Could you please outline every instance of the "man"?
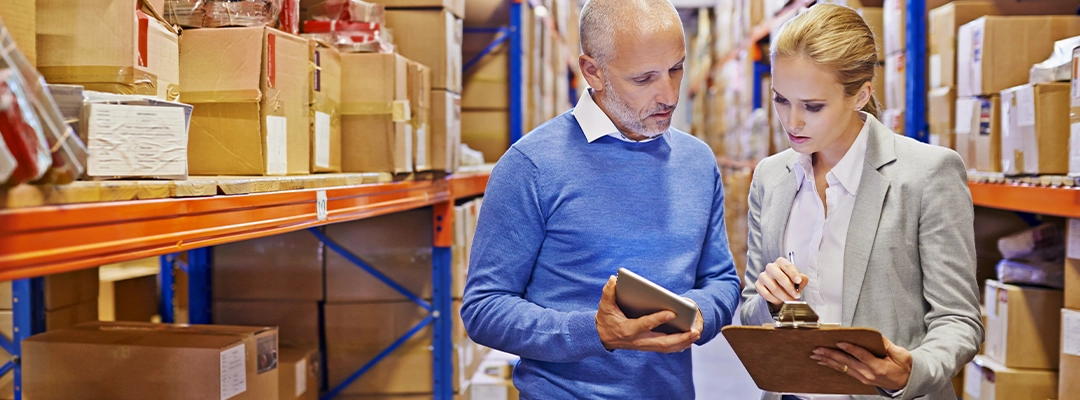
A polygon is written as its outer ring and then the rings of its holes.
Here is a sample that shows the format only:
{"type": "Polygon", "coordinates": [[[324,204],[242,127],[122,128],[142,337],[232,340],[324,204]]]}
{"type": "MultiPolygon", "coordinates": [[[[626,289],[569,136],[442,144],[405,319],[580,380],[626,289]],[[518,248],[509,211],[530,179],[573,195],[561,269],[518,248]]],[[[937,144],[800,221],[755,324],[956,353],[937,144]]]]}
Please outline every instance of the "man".
{"type": "Polygon", "coordinates": [[[580,27],[582,53],[578,61],[591,90],[584,93],[575,109],[544,124],[510,148],[492,172],[477,229],[461,316],[475,342],[522,357],[513,377],[522,399],[606,398],[694,399],[690,345],[708,343],[731,319],[738,302],[739,285],[725,233],[721,177],[711,148],[688,134],[669,128],[676,105],[686,56],[680,16],[668,0],[590,0],[583,8],[580,27]],[[699,311],[691,331],[666,335],[651,330],[674,317],[670,310],[629,320],[615,303],[615,272],[623,266],[696,303],[699,311]]]}

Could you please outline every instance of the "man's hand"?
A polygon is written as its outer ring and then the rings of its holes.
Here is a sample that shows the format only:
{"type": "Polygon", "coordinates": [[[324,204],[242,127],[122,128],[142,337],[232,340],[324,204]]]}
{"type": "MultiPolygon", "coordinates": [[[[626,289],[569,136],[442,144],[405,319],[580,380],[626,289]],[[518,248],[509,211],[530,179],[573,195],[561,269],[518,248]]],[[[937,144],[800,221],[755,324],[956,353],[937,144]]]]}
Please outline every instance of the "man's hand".
{"type": "Polygon", "coordinates": [[[847,374],[857,379],[864,384],[877,387],[891,391],[897,391],[907,387],[913,364],[913,357],[909,351],[894,344],[886,338],[885,343],[887,354],[886,358],[878,358],[864,348],[846,343],[839,343],[838,347],[844,351],[822,348],[818,348],[811,357],[820,364],[847,374]]]}
{"type": "Polygon", "coordinates": [[[680,352],[687,349],[695,342],[700,339],[703,326],[703,319],[699,310],[695,322],[691,331],[677,334],[667,334],[652,332],[653,329],[673,319],[676,315],[670,311],[664,311],[644,316],[637,319],[628,319],[615,302],[616,277],[612,276],[604,287],[596,316],[596,325],[601,341],[606,349],[611,350],[621,349],[668,353],[680,352]]]}

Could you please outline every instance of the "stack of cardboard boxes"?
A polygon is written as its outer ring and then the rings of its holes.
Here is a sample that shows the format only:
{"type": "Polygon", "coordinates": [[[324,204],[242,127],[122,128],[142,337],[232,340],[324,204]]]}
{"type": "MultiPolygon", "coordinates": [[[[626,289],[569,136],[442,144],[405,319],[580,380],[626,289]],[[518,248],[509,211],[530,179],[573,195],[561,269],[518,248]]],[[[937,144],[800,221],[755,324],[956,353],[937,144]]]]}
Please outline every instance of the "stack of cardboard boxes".
{"type": "Polygon", "coordinates": [[[884,93],[880,94],[884,108],[880,117],[881,121],[896,133],[903,134],[904,122],[904,112],[907,104],[906,99],[907,88],[906,79],[906,70],[907,30],[906,26],[907,2],[903,0],[885,0],[883,7],[883,34],[879,39],[879,47],[883,49],[884,59],[884,93]]]}
{"type": "MultiPolygon", "coordinates": [[[[292,349],[305,354],[321,347],[325,349],[326,360],[322,360],[329,388],[334,388],[426,318],[429,312],[371,274],[382,275],[429,303],[432,297],[432,232],[429,224],[433,217],[430,210],[416,210],[356,222],[331,225],[324,228],[326,236],[364,261],[371,270],[363,269],[307,231],[218,246],[215,251],[213,316],[216,323],[279,327],[282,349],[292,349]]],[[[345,387],[341,393],[347,396],[422,394],[432,392],[431,327],[425,327],[357,380],[345,387]]],[[[464,254],[476,207],[464,204],[455,246],[452,272],[454,355],[455,374],[462,376],[477,364],[483,349],[468,341],[459,314],[466,266],[458,254],[464,254]]],[[[463,379],[455,379],[455,390],[461,390],[463,379]]],[[[319,391],[317,385],[308,389],[319,391]]]]}
{"type": "Polygon", "coordinates": [[[1080,381],[1074,378],[1080,374],[1080,242],[1074,239],[1080,234],[1080,220],[1070,219],[1067,227],[1069,240],[1066,247],[1064,307],[1061,311],[1061,335],[1059,368],[1058,399],[1068,399],[1080,396],[1080,381]]]}

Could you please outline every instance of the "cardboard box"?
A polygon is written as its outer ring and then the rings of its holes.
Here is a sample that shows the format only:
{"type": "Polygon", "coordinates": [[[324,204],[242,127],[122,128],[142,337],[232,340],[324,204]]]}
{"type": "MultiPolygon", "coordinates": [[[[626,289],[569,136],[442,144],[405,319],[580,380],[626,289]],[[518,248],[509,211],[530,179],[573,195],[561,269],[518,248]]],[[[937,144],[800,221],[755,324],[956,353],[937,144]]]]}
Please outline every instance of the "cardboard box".
{"type": "Polygon", "coordinates": [[[965,368],[964,400],[982,400],[1005,399],[1027,400],[1064,399],[1068,397],[1058,397],[1057,391],[1058,379],[1058,371],[1050,370],[1029,370],[1008,368],[984,356],[979,355],[965,368]]]}
{"type": "Polygon", "coordinates": [[[137,10],[138,0],[37,0],[36,15],[37,68],[48,82],[59,84],[80,84],[91,90],[114,93],[149,95],[168,100],[177,100],[180,79],[178,35],[161,22],[137,10]]]}
{"type": "Polygon", "coordinates": [[[435,89],[432,93],[432,122],[430,126],[432,159],[433,168],[437,171],[452,172],[456,171],[460,164],[461,124],[461,97],[454,93],[435,89]]]}
{"type": "Polygon", "coordinates": [[[1063,304],[1063,291],[1017,286],[987,280],[984,298],[988,320],[985,349],[986,356],[1010,368],[1035,369],[1052,369],[1057,367],[1059,362],[1060,318],[1059,312],[1063,304]]]}
{"type": "Polygon", "coordinates": [[[153,105],[97,104],[88,102],[83,109],[80,134],[87,139],[86,145],[88,150],[87,175],[98,179],[121,178],[140,178],[186,180],[188,176],[188,137],[189,117],[192,107],[179,103],[153,105]]]}
{"type": "MultiPolygon", "coordinates": [[[[1072,84],[1070,92],[1071,104],[1070,112],[1069,175],[1080,175],[1080,75],[1080,71],[1074,68],[1072,74],[1072,84]]],[[[1073,49],[1073,65],[1080,65],[1080,49],[1073,49]]]]}
{"type": "Polygon", "coordinates": [[[431,72],[430,68],[412,61],[409,65],[409,93],[412,115],[411,123],[413,131],[413,166],[415,171],[420,172],[432,170],[431,155],[431,143],[430,130],[432,101],[431,97],[432,93],[431,72]]]}
{"type": "Polygon", "coordinates": [[[318,400],[319,396],[321,361],[318,346],[291,347],[282,345],[279,351],[279,400],[318,400]]]}
{"type": "Polygon", "coordinates": [[[990,15],[998,15],[1000,12],[995,2],[979,0],[963,0],[950,3],[930,11],[929,16],[929,83],[932,88],[956,86],[957,58],[957,34],[960,27],[983,16],[990,15]]]}
{"type": "Polygon", "coordinates": [[[1054,83],[1052,84],[1024,85],[1002,91],[1001,98],[1003,116],[1002,129],[1002,172],[1008,175],[1027,174],[1041,174],[1062,175],[1069,172],[1069,83],[1054,83]]]}
{"type": "Polygon", "coordinates": [[[212,275],[213,299],[218,300],[252,300],[305,301],[316,302],[324,299],[323,266],[323,255],[326,250],[321,242],[309,232],[300,231],[251,240],[214,246],[212,275]]]}
{"type": "Polygon", "coordinates": [[[484,155],[485,162],[496,162],[509,148],[509,111],[463,111],[462,116],[462,142],[475,150],[481,151],[484,155]]]}
{"type": "Polygon", "coordinates": [[[1080,16],[988,16],[980,18],[962,26],[958,33],[957,58],[958,96],[963,97],[995,94],[1005,89],[1024,84],[1028,81],[1031,66],[1048,58],[1052,54],[1054,41],[1080,35],[1080,16]]]}
{"type": "Polygon", "coordinates": [[[1080,375],[1080,310],[1061,309],[1062,322],[1061,339],[1061,350],[1059,372],[1061,377],[1068,377],[1059,381],[1058,394],[1058,399],[1070,399],[1080,396],[1080,382],[1072,378],[1080,375]]]}
{"type": "MultiPolygon", "coordinates": [[[[506,110],[509,106],[509,49],[505,45],[497,48],[483,58],[469,70],[464,72],[464,86],[462,94],[462,109],[467,110],[506,110]]],[[[465,61],[473,59],[474,54],[467,52],[464,57],[465,61]]]]}
{"type": "MultiPolygon", "coordinates": [[[[326,365],[330,386],[335,387],[427,317],[428,312],[410,301],[371,303],[329,303],[325,305],[326,365]]],[[[422,329],[402,346],[345,389],[341,394],[350,395],[395,394],[411,394],[432,393],[432,384],[431,326],[422,329]]],[[[455,376],[462,367],[461,355],[455,350],[453,360],[455,376]]],[[[454,337],[461,337],[463,327],[459,318],[454,318],[454,337]]],[[[460,301],[455,301],[452,311],[455,315],[460,315],[460,301]]],[[[461,381],[454,379],[454,391],[460,391],[461,381]]]]}
{"type": "Polygon", "coordinates": [[[386,23],[394,32],[395,45],[399,53],[432,69],[432,88],[458,93],[462,92],[462,52],[463,30],[462,21],[446,10],[387,10],[386,15],[386,23]]]}
{"type": "MultiPolygon", "coordinates": [[[[47,275],[43,278],[44,301],[45,311],[52,311],[87,302],[97,302],[99,294],[99,288],[98,267],[69,272],[47,275]]],[[[8,282],[0,282],[0,310],[12,310],[12,283],[8,282]]]]}
{"type": "Polygon", "coordinates": [[[899,53],[888,55],[885,60],[885,96],[889,109],[903,111],[906,107],[906,70],[905,53],[899,53]]]}
{"type": "Polygon", "coordinates": [[[931,144],[952,148],[956,148],[955,139],[955,130],[956,124],[954,118],[954,107],[957,101],[955,89],[951,87],[945,87],[932,90],[928,95],[930,140],[931,144]]]}
{"type": "MultiPolygon", "coordinates": [[[[411,211],[391,214],[358,221],[329,225],[326,229],[326,235],[363,260],[371,267],[421,298],[432,298],[432,255],[433,233],[430,226],[433,216],[430,209],[419,209],[411,211]]],[[[335,252],[326,252],[327,288],[327,302],[382,301],[400,301],[405,299],[401,294],[335,252]]]]}
{"type": "MultiPolygon", "coordinates": [[[[885,73],[884,62],[882,61],[875,68],[875,74],[872,82],[873,94],[883,109],[887,109],[889,106],[887,102],[886,94],[885,73]]],[[[773,145],[780,151],[788,149],[786,134],[781,136],[777,133],[774,137],[774,142],[780,142],[773,145]],[[783,139],[781,141],[776,139],[783,139]]],[[[770,121],[775,121],[777,118],[775,112],[769,112],[770,121]]],[[[782,132],[782,129],[777,129],[775,125],[779,124],[774,122],[774,133],[782,132]]]]}
{"type": "Polygon", "coordinates": [[[37,52],[36,47],[36,0],[7,0],[0,3],[0,18],[19,50],[32,65],[36,65],[37,52]]]}
{"type": "Polygon", "coordinates": [[[299,346],[318,345],[320,341],[319,330],[319,303],[307,301],[236,301],[214,300],[212,314],[214,323],[218,324],[242,326],[261,326],[276,327],[279,333],[279,342],[286,345],[299,346]]]}
{"type": "Polygon", "coordinates": [[[1069,239],[1066,245],[1065,276],[1065,290],[1064,307],[1069,309],[1080,310],[1080,242],[1073,238],[1080,238],[1080,219],[1069,219],[1067,226],[1068,235],[1069,239]]]}
{"type": "Polygon", "coordinates": [[[885,34],[884,27],[884,9],[879,7],[864,7],[860,8],[856,8],[856,10],[863,18],[874,34],[875,38],[878,43],[877,47],[878,53],[878,58],[879,62],[884,61],[886,53],[885,48],[881,42],[884,38],[885,34]]]}
{"type": "Polygon", "coordinates": [[[396,54],[342,54],[342,151],[343,155],[342,168],[344,172],[374,172],[409,173],[413,171],[412,129],[410,124],[411,114],[408,92],[408,59],[396,54]]]}
{"type": "Polygon", "coordinates": [[[1000,96],[958,98],[955,111],[956,123],[957,150],[964,159],[968,166],[982,172],[1001,172],[1001,137],[1000,96]]]}
{"type": "Polygon", "coordinates": [[[249,28],[195,29],[185,31],[183,38],[181,91],[184,101],[195,105],[190,132],[190,173],[194,175],[273,175],[306,174],[310,171],[309,76],[309,47],[308,40],[270,28],[249,28]]]}
{"type": "Polygon", "coordinates": [[[902,0],[885,0],[883,4],[883,20],[882,18],[884,38],[878,39],[883,42],[884,53],[888,55],[906,51],[906,1],[902,0]]]}
{"type": "Polygon", "coordinates": [[[387,10],[406,9],[425,9],[438,8],[445,9],[459,18],[464,18],[466,15],[466,0],[375,0],[374,3],[383,4],[387,10]]]}
{"type": "MultiPolygon", "coordinates": [[[[117,321],[150,322],[158,315],[158,295],[159,291],[158,282],[160,265],[134,266],[109,265],[101,267],[99,273],[99,297],[96,303],[97,313],[101,321],[117,321]]],[[[157,261],[156,257],[150,261],[157,261]]]]}
{"type": "MultiPolygon", "coordinates": [[[[87,302],[52,311],[45,311],[44,316],[45,330],[50,331],[69,328],[84,322],[98,321],[97,302],[87,302]]],[[[10,341],[13,337],[13,314],[11,310],[0,311],[0,334],[10,341]]],[[[0,379],[0,399],[15,399],[13,374],[4,374],[0,379]]],[[[4,350],[0,348],[0,358],[10,359],[11,355],[4,350]]]]}
{"type": "Polygon", "coordinates": [[[309,119],[311,126],[310,132],[311,148],[311,172],[341,172],[342,142],[340,105],[342,100],[342,62],[340,53],[336,49],[318,46],[311,40],[312,79],[310,83],[310,108],[309,119]]]}
{"type": "Polygon", "coordinates": [[[49,332],[31,337],[22,343],[22,373],[24,393],[27,398],[46,400],[79,398],[144,399],[151,392],[157,399],[222,398],[241,400],[278,399],[277,329],[200,325],[191,326],[130,323],[88,323],[73,328],[49,332]]]}

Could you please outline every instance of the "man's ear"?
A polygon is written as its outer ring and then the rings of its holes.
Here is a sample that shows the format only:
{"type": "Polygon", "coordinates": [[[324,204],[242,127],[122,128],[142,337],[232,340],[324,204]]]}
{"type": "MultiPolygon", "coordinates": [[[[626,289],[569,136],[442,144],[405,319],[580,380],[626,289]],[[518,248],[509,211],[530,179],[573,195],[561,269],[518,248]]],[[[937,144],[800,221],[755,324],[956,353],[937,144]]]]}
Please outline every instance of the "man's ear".
{"type": "Polygon", "coordinates": [[[593,91],[603,90],[605,78],[603,70],[595,59],[586,55],[581,55],[579,58],[579,66],[583,76],[589,86],[595,90],[593,91]]]}

